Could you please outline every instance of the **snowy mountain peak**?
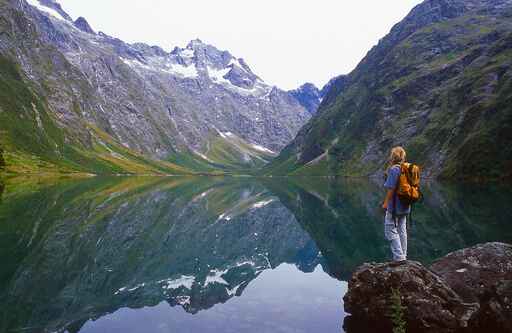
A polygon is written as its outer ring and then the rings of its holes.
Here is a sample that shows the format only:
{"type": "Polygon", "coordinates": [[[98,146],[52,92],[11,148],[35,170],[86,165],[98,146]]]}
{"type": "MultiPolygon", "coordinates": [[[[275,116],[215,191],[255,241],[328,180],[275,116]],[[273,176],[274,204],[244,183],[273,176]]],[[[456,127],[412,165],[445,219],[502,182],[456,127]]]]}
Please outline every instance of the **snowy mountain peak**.
{"type": "Polygon", "coordinates": [[[230,90],[243,95],[254,95],[261,96],[265,95],[270,91],[271,87],[266,84],[256,75],[252,71],[245,61],[241,58],[234,57],[230,52],[221,50],[198,39],[189,42],[185,48],[176,47],[170,54],[169,61],[189,71],[193,68],[195,78],[202,77],[211,81],[212,83],[221,85],[230,90]]]}
{"type": "Polygon", "coordinates": [[[195,48],[207,46],[199,38],[195,38],[197,39],[192,40],[187,44],[186,48],[189,49],[195,49],[195,48]]]}

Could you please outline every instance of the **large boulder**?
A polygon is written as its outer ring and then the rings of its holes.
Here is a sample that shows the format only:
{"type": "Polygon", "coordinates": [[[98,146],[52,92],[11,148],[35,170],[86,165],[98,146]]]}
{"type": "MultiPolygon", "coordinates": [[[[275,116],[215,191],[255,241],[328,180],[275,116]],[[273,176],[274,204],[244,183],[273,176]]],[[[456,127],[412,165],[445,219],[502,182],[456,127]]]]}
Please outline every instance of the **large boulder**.
{"type": "Polygon", "coordinates": [[[455,291],[467,302],[480,302],[483,296],[495,287],[498,282],[505,280],[512,280],[512,245],[501,243],[487,243],[453,252],[434,262],[431,266],[431,270],[441,276],[451,288],[455,291]]]}
{"type": "Polygon", "coordinates": [[[362,329],[356,324],[354,328],[354,323],[364,323],[366,327],[372,327],[380,332],[391,331],[393,326],[391,318],[392,309],[397,306],[392,296],[394,290],[400,294],[403,308],[403,315],[408,332],[457,332],[467,327],[469,319],[478,311],[478,304],[465,303],[441,278],[417,262],[408,261],[400,265],[389,263],[380,264],[376,263],[365,264],[356,271],[349,282],[349,289],[344,298],[346,312],[350,313],[353,317],[346,321],[345,328],[348,332],[362,329]]]}
{"type": "Polygon", "coordinates": [[[480,310],[471,318],[470,326],[474,332],[486,331],[493,332],[512,332],[512,245],[500,243],[486,243],[451,253],[433,263],[431,269],[442,277],[445,282],[466,302],[480,302],[480,310]]]}

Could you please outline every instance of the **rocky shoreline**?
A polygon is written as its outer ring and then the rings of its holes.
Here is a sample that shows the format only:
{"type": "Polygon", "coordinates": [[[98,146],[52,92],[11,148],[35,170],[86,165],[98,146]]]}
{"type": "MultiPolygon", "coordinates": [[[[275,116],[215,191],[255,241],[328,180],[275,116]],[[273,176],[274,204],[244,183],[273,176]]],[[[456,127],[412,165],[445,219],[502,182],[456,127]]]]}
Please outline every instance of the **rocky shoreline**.
{"type": "Polygon", "coordinates": [[[512,332],[512,245],[501,243],[487,243],[453,252],[437,260],[428,268],[418,262],[410,261],[401,264],[391,263],[370,263],[360,266],[355,272],[349,282],[349,289],[344,298],[346,312],[351,315],[345,318],[344,329],[348,332],[398,332],[396,320],[400,320],[408,332],[512,332]]]}

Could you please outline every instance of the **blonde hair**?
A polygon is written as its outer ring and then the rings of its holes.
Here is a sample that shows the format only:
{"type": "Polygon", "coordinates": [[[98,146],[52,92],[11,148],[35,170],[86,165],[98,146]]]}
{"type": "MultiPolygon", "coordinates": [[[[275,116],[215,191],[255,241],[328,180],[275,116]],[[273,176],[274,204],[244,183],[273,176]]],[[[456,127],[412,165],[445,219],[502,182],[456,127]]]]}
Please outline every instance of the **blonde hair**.
{"type": "Polygon", "coordinates": [[[392,148],[389,156],[388,165],[388,169],[393,166],[395,165],[404,163],[406,160],[406,152],[404,148],[400,146],[399,146],[392,148]]]}

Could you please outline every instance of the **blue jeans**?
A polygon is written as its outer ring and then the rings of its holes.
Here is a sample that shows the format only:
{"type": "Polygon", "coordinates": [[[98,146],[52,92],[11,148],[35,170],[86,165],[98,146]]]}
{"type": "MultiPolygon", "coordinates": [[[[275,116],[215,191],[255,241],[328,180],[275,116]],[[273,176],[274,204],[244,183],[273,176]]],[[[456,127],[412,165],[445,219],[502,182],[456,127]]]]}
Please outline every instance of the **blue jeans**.
{"type": "Polygon", "coordinates": [[[407,259],[407,231],[406,216],[396,216],[396,222],[394,221],[391,213],[387,212],[386,211],[384,227],[384,231],[386,239],[390,242],[390,246],[393,258],[393,261],[401,261],[407,259]]]}

